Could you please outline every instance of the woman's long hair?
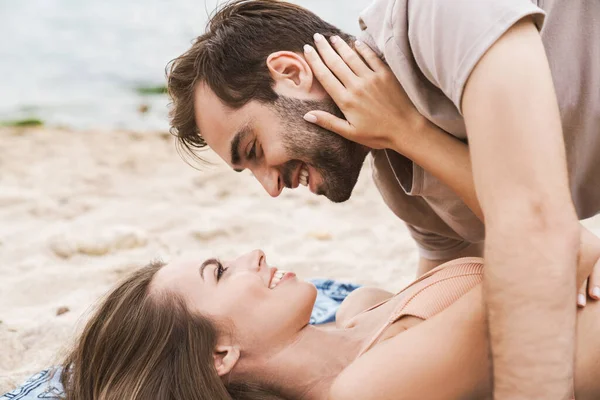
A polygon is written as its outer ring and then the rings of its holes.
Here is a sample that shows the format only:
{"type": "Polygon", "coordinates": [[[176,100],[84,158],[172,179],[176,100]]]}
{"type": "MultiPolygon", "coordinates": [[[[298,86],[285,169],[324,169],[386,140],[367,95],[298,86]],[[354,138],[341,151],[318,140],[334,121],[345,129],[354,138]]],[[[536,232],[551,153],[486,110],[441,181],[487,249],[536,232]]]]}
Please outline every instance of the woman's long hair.
{"type": "Polygon", "coordinates": [[[174,294],[162,293],[153,293],[149,290],[153,277],[164,264],[160,262],[153,262],[132,274],[107,295],[87,323],[79,339],[64,361],[62,378],[67,400],[145,400],[150,399],[205,400],[282,400],[280,396],[249,383],[234,383],[226,385],[218,374],[214,366],[213,355],[218,335],[216,325],[207,318],[189,311],[183,300],[174,294]]]}

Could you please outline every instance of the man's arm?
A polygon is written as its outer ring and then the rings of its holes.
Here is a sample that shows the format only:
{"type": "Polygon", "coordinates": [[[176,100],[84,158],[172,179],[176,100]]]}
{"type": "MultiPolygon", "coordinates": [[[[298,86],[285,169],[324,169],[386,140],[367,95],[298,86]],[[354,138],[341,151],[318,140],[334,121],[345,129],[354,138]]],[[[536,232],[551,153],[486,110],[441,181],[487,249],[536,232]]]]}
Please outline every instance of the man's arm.
{"type": "MultiPolygon", "coordinates": [[[[404,143],[398,142],[393,144],[392,149],[403,154],[415,162],[453,190],[480,220],[484,221],[484,215],[475,191],[472,168],[468,146],[454,137],[446,133],[438,127],[425,121],[419,128],[419,143],[408,147],[404,143]]],[[[577,270],[577,283],[580,287],[593,272],[595,263],[599,262],[595,269],[600,271],[600,239],[580,223],[580,234],[579,254],[577,270]]],[[[449,260],[431,260],[421,257],[417,277],[449,260]]],[[[480,244],[473,244],[461,252],[457,257],[481,256],[483,249],[480,244]]],[[[593,279],[592,286],[597,286],[600,282],[593,279]]]]}
{"type": "MultiPolygon", "coordinates": [[[[395,143],[388,131],[408,126],[407,132],[422,131],[413,129],[415,119],[387,124],[376,134],[372,134],[373,124],[366,123],[370,114],[359,112],[366,96],[363,88],[353,95],[353,87],[364,88],[360,85],[348,85],[340,93],[327,89],[334,99],[345,99],[342,105],[346,116],[354,114],[353,124],[320,112],[312,121],[360,143],[393,148],[419,163],[462,196],[465,202],[487,225],[487,245],[488,268],[486,272],[487,299],[498,398],[547,398],[568,396],[573,364],[575,267],[580,233],[568,188],[564,147],[558,110],[550,73],[540,37],[532,25],[524,21],[511,28],[487,53],[475,67],[464,92],[464,111],[471,146],[476,185],[484,213],[471,189],[472,179],[448,181],[448,171],[471,171],[468,156],[447,165],[431,153],[425,158],[448,167],[436,173],[415,155],[408,154],[407,149],[427,148],[431,152],[431,147],[410,146],[411,137],[404,137],[401,143],[395,143]],[[533,358],[532,349],[541,351],[541,356],[533,358]],[[352,103],[353,99],[361,99],[361,103],[352,103]]],[[[387,80],[378,59],[359,46],[359,52],[370,64],[377,77],[366,77],[372,86],[387,80]]],[[[313,70],[325,87],[331,75],[314,54],[306,53],[313,70]]],[[[582,281],[591,270],[594,256],[581,256],[577,280],[582,281]]],[[[589,231],[581,230],[582,249],[598,243],[589,231]]],[[[393,88],[394,84],[379,86],[379,93],[387,93],[382,88],[393,88]]],[[[382,95],[366,103],[371,105],[380,97],[388,100],[390,96],[382,95]]],[[[449,3],[440,2],[439,6],[448,12],[449,3]]],[[[394,110],[385,115],[396,116],[394,110]]],[[[456,141],[446,143],[454,147],[456,141]]]]}
{"type": "MultiPolygon", "coordinates": [[[[315,74],[331,96],[338,102],[344,99],[345,108],[341,108],[348,120],[341,119],[322,111],[311,111],[312,116],[318,119],[311,121],[324,128],[333,131],[351,140],[370,146],[382,145],[399,153],[412,160],[453,190],[481,221],[485,220],[475,190],[468,146],[431,123],[414,109],[396,78],[374,52],[366,46],[357,44],[358,52],[373,70],[365,75],[354,76],[353,80],[345,82],[346,87],[340,87],[337,78],[322,62],[316,53],[307,53],[306,56],[315,74]]],[[[590,273],[599,253],[600,240],[580,224],[580,250],[577,282],[581,283],[590,273]]],[[[321,54],[329,66],[339,68],[351,64],[360,69],[355,63],[363,63],[344,41],[339,40],[334,43],[337,53],[323,40],[317,46],[321,54]]],[[[422,270],[429,270],[447,260],[430,260],[424,257],[420,260],[422,270]]],[[[464,248],[458,256],[472,256],[481,254],[477,244],[464,248]]],[[[426,239],[419,230],[409,225],[409,230],[420,244],[426,239]]],[[[598,277],[599,273],[591,273],[596,277],[591,287],[599,286],[598,277]]],[[[600,262],[595,270],[600,272],[600,262]]],[[[597,298],[591,291],[590,296],[597,298]]]]}
{"type": "Polygon", "coordinates": [[[466,85],[462,103],[469,139],[475,186],[486,223],[486,269],[484,287],[494,372],[494,398],[499,399],[565,399],[571,394],[572,386],[575,328],[575,269],[578,253],[579,229],[569,190],[565,152],[559,113],[548,63],[539,34],[530,20],[525,19],[515,25],[496,42],[477,64],[466,85]]]}

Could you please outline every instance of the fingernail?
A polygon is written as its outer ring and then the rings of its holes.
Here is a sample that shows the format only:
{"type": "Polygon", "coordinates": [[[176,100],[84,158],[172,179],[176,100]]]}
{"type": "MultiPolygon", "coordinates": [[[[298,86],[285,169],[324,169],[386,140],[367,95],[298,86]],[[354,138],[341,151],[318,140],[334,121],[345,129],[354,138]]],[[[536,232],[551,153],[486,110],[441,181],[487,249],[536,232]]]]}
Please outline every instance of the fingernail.
{"type": "Polygon", "coordinates": [[[314,123],[317,121],[317,117],[314,114],[308,113],[306,114],[305,114],[303,118],[307,121],[313,123],[314,123]]]}
{"type": "Polygon", "coordinates": [[[600,287],[596,286],[596,288],[595,286],[592,292],[592,295],[597,298],[600,298],[600,287]]]}
{"type": "Polygon", "coordinates": [[[304,47],[304,52],[307,53],[311,53],[313,50],[312,46],[311,46],[307,44],[305,44],[304,47]]]}
{"type": "Polygon", "coordinates": [[[318,42],[323,39],[323,36],[321,34],[317,33],[315,33],[314,36],[314,41],[317,42],[318,42]]]}
{"type": "Polygon", "coordinates": [[[358,40],[357,40],[354,42],[355,46],[356,47],[360,47],[362,44],[362,42],[358,40]]]}
{"type": "Polygon", "coordinates": [[[330,38],[330,42],[333,43],[335,43],[338,39],[338,37],[337,36],[333,36],[330,38]]]}
{"type": "Polygon", "coordinates": [[[586,296],[583,294],[578,294],[578,298],[577,302],[579,306],[583,306],[582,307],[586,305],[586,296]]]}

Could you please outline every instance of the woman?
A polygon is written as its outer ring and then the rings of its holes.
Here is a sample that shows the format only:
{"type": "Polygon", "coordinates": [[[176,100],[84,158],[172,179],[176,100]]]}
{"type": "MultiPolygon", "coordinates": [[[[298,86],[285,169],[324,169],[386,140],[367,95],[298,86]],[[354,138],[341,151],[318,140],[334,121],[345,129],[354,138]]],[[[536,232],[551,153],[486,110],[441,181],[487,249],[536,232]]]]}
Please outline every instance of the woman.
{"type": "MultiPolygon", "coordinates": [[[[310,399],[488,399],[491,393],[488,345],[481,287],[482,259],[459,259],[436,268],[395,296],[378,289],[359,289],[350,295],[339,310],[335,329],[323,329],[308,324],[317,291],[311,284],[297,280],[294,274],[268,266],[264,252],[255,251],[232,261],[179,261],[167,264],[155,262],[136,272],[109,294],[89,321],[76,345],[66,360],[63,381],[69,399],[310,399]]],[[[600,397],[600,385],[595,367],[600,356],[600,306],[594,302],[578,312],[575,388],[577,400],[600,397]]],[[[436,153],[436,163],[455,170],[444,181],[459,192],[476,211],[479,207],[471,184],[451,182],[453,176],[469,173],[468,154],[459,142],[431,141],[426,143],[429,154],[436,153]]],[[[583,245],[579,277],[581,283],[600,254],[599,250],[583,245]]],[[[535,319],[535,311],[521,307],[535,319]]],[[[382,80],[383,87],[391,91],[389,82],[382,80]]],[[[412,146],[425,146],[424,142],[413,141],[412,146]]]]}
{"type": "MultiPolygon", "coordinates": [[[[377,289],[359,289],[349,296],[340,309],[335,329],[324,329],[308,324],[317,291],[312,284],[296,279],[295,275],[268,266],[264,252],[255,251],[227,263],[213,259],[202,262],[180,261],[166,264],[155,262],[136,272],[109,294],[89,321],[75,347],[65,362],[63,381],[68,399],[398,399],[424,398],[431,399],[484,398],[490,393],[487,345],[480,285],[482,264],[480,259],[457,260],[440,267],[396,296],[377,289]]],[[[578,313],[577,399],[596,398],[600,393],[596,367],[600,354],[600,306],[594,302],[578,313]]]]}

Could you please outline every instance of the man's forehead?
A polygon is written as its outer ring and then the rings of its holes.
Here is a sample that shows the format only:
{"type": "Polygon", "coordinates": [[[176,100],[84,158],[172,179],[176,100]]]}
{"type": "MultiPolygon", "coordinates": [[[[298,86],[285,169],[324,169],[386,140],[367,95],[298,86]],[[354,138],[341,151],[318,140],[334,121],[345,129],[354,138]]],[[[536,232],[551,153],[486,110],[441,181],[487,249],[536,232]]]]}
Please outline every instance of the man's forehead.
{"type": "Polygon", "coordinates": [[[195,93],[195,115],[196,123],[202,136],[207,143],[209,147],[228,163],[231,163],[231,144],[236,133],[245,125],[244,120],[244,116],[241,110],[234,110],[223,103],[213,91],[205,83],[199,84],[195,93]]]}

